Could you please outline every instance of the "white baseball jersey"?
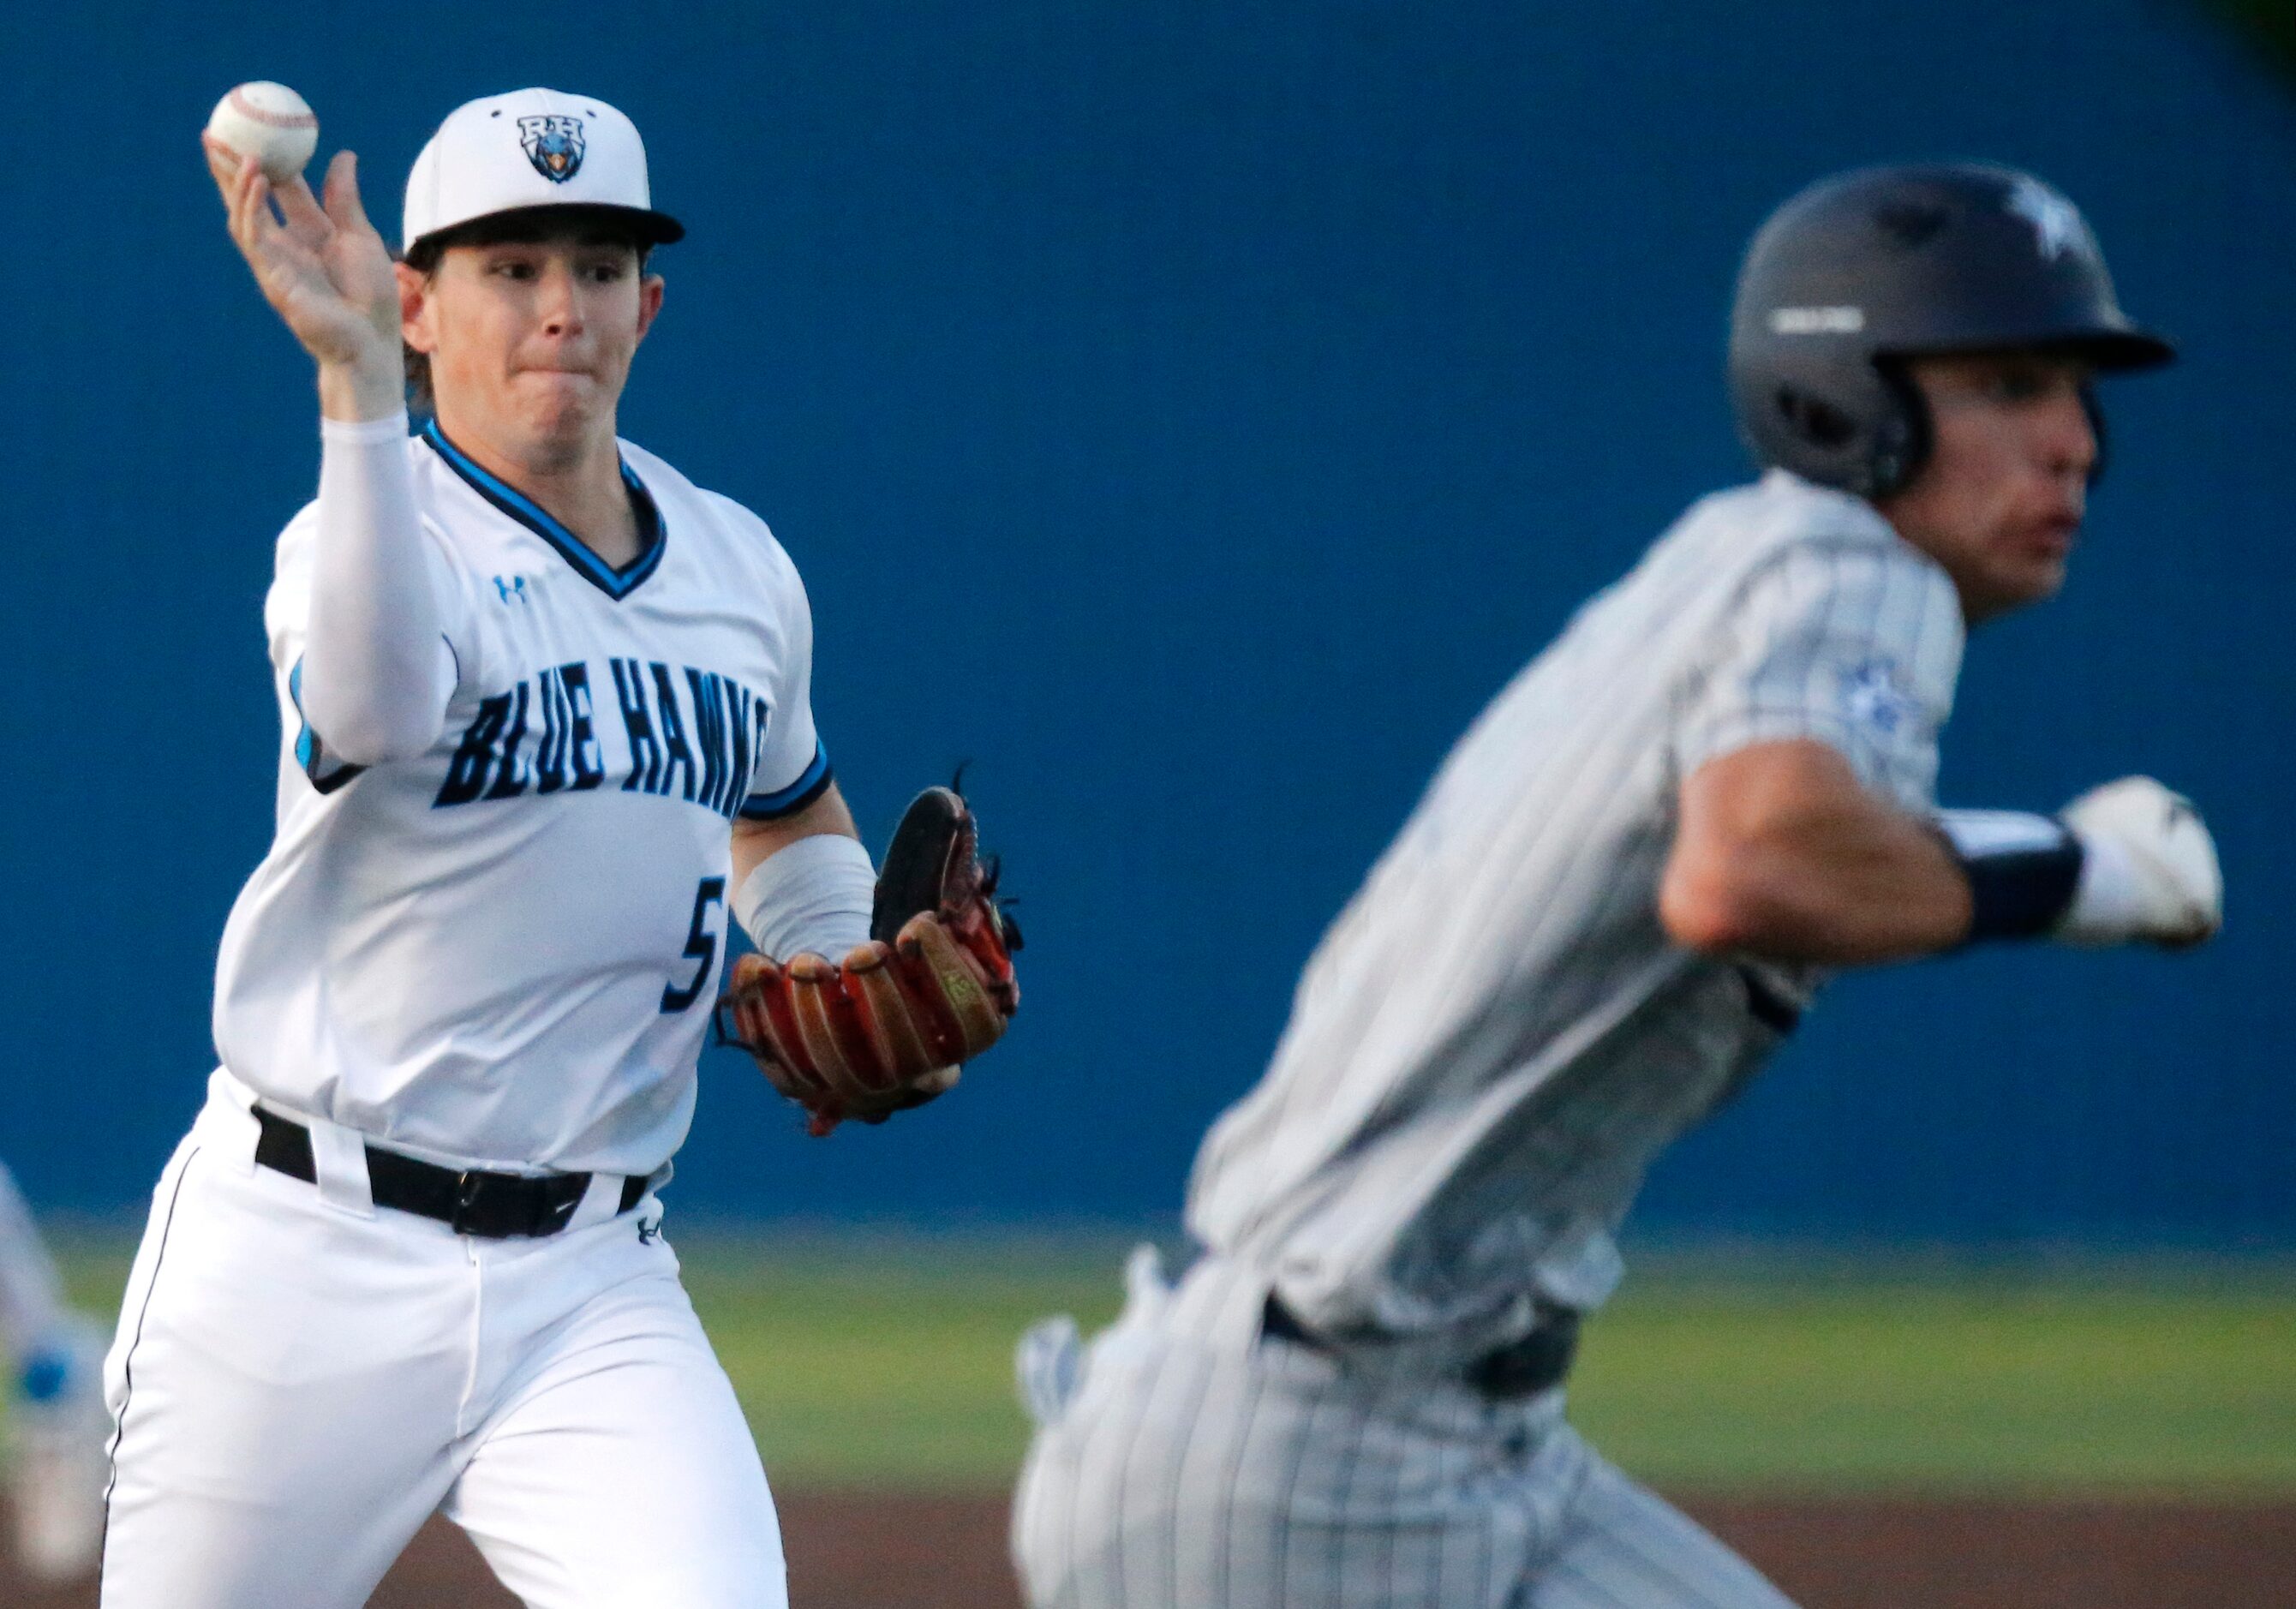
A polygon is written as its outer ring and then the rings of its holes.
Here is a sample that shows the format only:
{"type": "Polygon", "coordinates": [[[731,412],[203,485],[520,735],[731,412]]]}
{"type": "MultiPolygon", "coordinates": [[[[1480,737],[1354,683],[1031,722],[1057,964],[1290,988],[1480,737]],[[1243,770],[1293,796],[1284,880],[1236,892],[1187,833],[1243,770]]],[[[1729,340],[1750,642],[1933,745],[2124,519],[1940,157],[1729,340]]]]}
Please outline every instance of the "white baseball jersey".
{"type": "Polygon", "coordinates": [[[811,618],[796,570],[761,521],[630,444],[621,445],[624,472],[648,543],[627,569],[611,570],[541,507],[470,460],[433,427],[406,444],[456,680],[441,735],[422,757],[365,769],[340,763],[302,722],[298,701],[317,505],[304,509],[282,535],[266,620],[283,723],[275,841],[234,905],[221,946],[214,1028],[222,1063],[271,1104],[336,1121],[396,1149],[465,1165],[646,1174],[676,1151],[690,1124],[696,1064],[723,956],[732,819],[800,809],[828,785],[809,705],[811,618]]]}
{"type": "Polygon", "coordinates": [[[1612,1236],[1655,1153],[1731,1094],[1775,1046],[1819,981],[1814,971],[1734,965],[1671,944],[1656,910],[1680,780],[1705,759],[1760,740],[1810,737],[1836,747],[1866,783],[1907,809],[1927,809],[1963,648],[1964,623],[1949,579],[1862,501],[1778,472],[1702,501],[1505,689],[1452,752],[1409,822],[1310,959],[1270,1071],[1208,1137],[1191,1183],[1189,1227],[1214,1252],[1265,1269],[1304,1322],[1324,1332],[1451,1336],[1470,1351],[1527,1329],[1535,1296],[1587,1309],[1606,1297],[1620,1272],[1612,1236]]]}

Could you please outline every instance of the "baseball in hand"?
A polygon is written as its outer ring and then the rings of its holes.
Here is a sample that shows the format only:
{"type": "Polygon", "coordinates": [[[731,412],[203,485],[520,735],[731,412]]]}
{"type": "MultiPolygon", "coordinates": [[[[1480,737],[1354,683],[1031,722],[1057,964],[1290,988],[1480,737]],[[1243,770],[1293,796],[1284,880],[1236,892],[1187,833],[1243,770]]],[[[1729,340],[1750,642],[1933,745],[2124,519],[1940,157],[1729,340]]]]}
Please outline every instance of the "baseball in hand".
{"type": "Polygon", "coordinates": [[[217,103],[207,125],[207,131],[242,158],[255,161],[274,183],[285,181],[300,173],[316,152],[318,121],[307,103],[294,90],[275,82],[255,81],[237,86],[217,103]]]}

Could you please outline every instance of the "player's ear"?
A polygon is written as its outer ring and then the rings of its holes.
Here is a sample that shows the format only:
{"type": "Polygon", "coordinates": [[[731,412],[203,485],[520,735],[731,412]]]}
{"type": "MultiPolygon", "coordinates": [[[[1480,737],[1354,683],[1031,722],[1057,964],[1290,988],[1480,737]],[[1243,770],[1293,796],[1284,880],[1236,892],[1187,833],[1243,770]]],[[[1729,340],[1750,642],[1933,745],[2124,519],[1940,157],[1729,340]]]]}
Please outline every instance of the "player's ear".
{"type": "Polygon", "coordinates": [[[395,265],[402,320],[402,340],[415,351],[428,353],[435,349],[436,341],[428,326],[430,277],[402,261],[395,265]]]}
{"type": "Polygon", "coordinates": [[[646,274],[642,277],[636,334],[639,340],[643,340],[661,309],[665,289],[663,277],[658,274],[646,274]]]}

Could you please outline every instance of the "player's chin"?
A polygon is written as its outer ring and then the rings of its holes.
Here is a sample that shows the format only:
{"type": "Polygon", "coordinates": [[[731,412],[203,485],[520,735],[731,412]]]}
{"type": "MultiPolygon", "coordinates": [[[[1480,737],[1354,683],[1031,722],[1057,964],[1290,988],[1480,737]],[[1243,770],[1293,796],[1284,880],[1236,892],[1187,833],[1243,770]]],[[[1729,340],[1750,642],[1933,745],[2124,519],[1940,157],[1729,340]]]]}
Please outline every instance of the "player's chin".
{"type": "Polygon", "coordinates": [[[522,412],[532,431],[545,438],[579,432],[612,406],[612,394],[594,377],[579,372],[530,370],[520,374],[517,384],[522,412]]]}
{"type": "Polygon", "coordinates": [[[578,405],[595,400],[605,390],[598,376],[586,370],[543,368],[520,370],[514,381],[520,391],[537,404],[578,405]]]}
{"type": "Polygon", "coordinates": [[[1997,577],[1997,591],[2004,607],[2018,607],[2053,599],[2063,587],[2068,573],[2068,554],[2060,553],[2023,554],[2016,564],[2005,567],[1997,577]]]}

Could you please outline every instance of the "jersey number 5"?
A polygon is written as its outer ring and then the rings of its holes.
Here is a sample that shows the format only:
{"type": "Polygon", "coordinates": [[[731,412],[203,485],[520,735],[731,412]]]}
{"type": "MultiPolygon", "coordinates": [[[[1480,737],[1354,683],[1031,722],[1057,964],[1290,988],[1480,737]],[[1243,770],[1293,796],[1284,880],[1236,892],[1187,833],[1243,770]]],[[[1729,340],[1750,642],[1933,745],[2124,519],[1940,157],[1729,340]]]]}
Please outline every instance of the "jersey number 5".
{"type": "Polygon", "coordinates": [[[709,981],[718,956],[718,938],[706,928],[711,906],[722,904],[725,881],[722,877],[702,878],[697,887],[687,941],[681,954],[696,961],[696,968],[686,987],[666,986],[662,995],[660,1011],[667,1015],[684,1012],[693,1005],[709,981]]]}

